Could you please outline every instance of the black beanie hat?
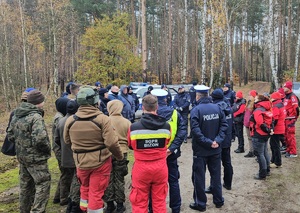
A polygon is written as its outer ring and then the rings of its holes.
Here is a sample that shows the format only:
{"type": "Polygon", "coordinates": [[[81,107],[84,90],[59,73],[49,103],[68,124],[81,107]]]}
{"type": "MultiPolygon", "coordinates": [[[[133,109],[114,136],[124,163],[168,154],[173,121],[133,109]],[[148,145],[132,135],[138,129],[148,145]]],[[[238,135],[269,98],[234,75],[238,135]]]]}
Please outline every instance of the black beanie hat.
{"type": "Polygon", "coordinates": [[[215,89],[212,93],[211,95],[214,100],[219,99],[223,99],[224,98],[224,94],[222,89],[215,89]]]}
{"type": "Polygon", "coordinates": [[[63,97],[58,98],[55,102],[56,110],[61,113],[63,114],[64,117],[67,114],[66,107],[69,100],[70,99],[63,97]]]}
{"type": "Polygon", "coordinates": [[[103,95],[109,91],[105,88],[101,88],[99,91],[99,95],[103,97],[105,96],[103,95]]]}
{"type": "Polygon", "coordinates": [[[66,111],[67,113],[71,114],[75,114],[77,111],[79,107],[79,106],[75,100],[70,100],[67,102],[66,111]]]}
{"type": "Polygon", "coordinates": [[[45,98],[45,96],[38,90],[33,90],[29,92],[27,98],[27,102],[32,104],[35,105],[39,104],[43,102],[44,102],[45,98]]]}

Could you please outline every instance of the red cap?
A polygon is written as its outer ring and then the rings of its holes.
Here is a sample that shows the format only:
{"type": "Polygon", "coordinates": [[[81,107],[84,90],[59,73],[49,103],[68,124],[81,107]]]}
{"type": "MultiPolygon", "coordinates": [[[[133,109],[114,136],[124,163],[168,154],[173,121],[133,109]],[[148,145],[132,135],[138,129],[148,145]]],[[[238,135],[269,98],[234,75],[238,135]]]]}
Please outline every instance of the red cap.
{"type": "Polygon", "coordinates": [[[291,90],[292,90],[293,83],[291,81],[287,81],[284,85],[283,87],[285,87],[291,90]]]}
{"type": "Polygon", "coordinates": [[[236,98],[237,97],[241,99],[243,98],[243,94],[242,91],[238,91],[236,94],[236,98]]]}
{"type": "Polygon", "coordinates": [[[275,100],[278,100],[282,98],[282,94],[279,92],[276,92],[272,93],[270,97],[275,100]]]}
{"type": "Polygon", "coordinates": [[[253,98],[254,97],[257,95],[257,91],[256,90],[252,90],[249,92],[249,96],[250,94],[253,98]]]}

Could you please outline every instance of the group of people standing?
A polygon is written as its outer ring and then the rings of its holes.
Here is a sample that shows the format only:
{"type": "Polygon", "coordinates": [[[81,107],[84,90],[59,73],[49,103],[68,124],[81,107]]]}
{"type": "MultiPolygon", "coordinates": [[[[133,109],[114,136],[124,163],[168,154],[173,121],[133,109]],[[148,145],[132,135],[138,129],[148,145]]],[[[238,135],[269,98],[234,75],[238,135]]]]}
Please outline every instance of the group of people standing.
{"type": "MultiPolygon", "coordinates": [[[[175,96],[173,108],[170,107],[170,95],[165,85],[160,89],[149,88],[142,100],[143,115],[139,121],[135,122],[134,114],[140,104],[137,98],[132,92],[132,87],[124,85],[119,88],[115,85],[108,88],[102,88],[100,83],[96,82],[95,87],[78,85],[73,82],[67,85],[66,92],[55,103],[57,111],[52,128],[53,137],[52,148],[56,156],[61,174],[53,202],[62,205],[67,205],[67,213],[85,212],[104,213],[104,201],[106,204],[105,213],[125,211],[125,177],[128,173],[128,150],[133,149],[135,159],[131,173],[132,186],[129,198],[134,213],[145,212],[167,213],[166,198],[169,190],[169,206],[173,213],[179,213],[181,206],[179,179],[178,158],[181,154],[180,147],[188,139],[188,114],[190,110],[190,132],[193,154],[192,179],[194,187],[193,197],[194,202],[189,205],[192,210],[206,211],[207,193],[213,194],[213,202],[216,208],[221,208],[224,204],[222,193],[222,186],[229,191],[232,187],[233,169],[231,162],[231,143],[238,137],[238,146],[235,153],[245,153],[243,128],[245,125],[249,143],[249,152],[245,157],[257,156],[260,171],[253,178],[260,180],[265,179],[270,172],[270,167],[282,167],[280,141],[286,144],[286,157],[292,158],[297,156],[295,134],[295,123],[299,114],[298,99],[292,92],[292,82],[286,82],[281,90],[274,92],[270,96],[258,94],[254,89],[249,92],[249,101],[245,100],[241,91],[235,92],[230,89],[230,84],[225,84],[222,89],[216,89],[209,95],[209,87],[194,84],[187,94],[183,85],[179,89],[179,93],[175,96]],[[209,187],[205,187],[205,176],[207,166],[211,177],[209,187]],[[268,157],[267,142],[270,137],[272,157],[268,157]],[[221,179],[221,161],[224,169],[223,185],[221,179]]],[[[23,91],[22,104],[15,110],[8,128],[8,137],[16,146],[16,153],[20,166],[20,212],[44,212],[49,198],[51,177],[47,162],[51,155],[51,147],[43,117],[44,94],[35,89],[23,91]]]]}
{"type": "Polygon", "coordinates": [[[282,167],[282,162],[281,155],[284,154],[286,158],[293,158],[297,157],[296,141],[295,136],[295,124],[299,115],[298,97],[292,91],[293,85],[291,81],[287,81],[281,88],[269,95],[268,93],[258,94],[256,90],[251,90],[249,93],[248,102],[243,98],[243,94],[239,91],[240,96],[235,103],[233,107],[236,134],[238,138],[238,148],[234,151],[237,153],[245,153],[244,144],[243,129],[244,125],[249,143],[249,152],[244,157],[248,158],[257,157],[257,161],[259,164],[259,171],[254,178],[259,180],[263,180],[270,175],[270,168],[278,168],[282,167]],[[268,141],[270,140],[271,158],[268,153],[268,141]]]}

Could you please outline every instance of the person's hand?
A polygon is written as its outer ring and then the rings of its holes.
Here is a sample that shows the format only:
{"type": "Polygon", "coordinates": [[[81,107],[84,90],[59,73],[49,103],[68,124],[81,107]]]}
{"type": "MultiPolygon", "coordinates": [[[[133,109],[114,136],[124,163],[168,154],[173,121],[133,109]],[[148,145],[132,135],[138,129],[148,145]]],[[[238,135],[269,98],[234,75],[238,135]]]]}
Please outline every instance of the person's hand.
{"type": "Polygon", "coordinates": [[[215,141],[214,141],[211,146],[213,148],[218,148],[219,146],[219,144],[215,141]]]}
{"type": "Polygon", "coordinates": [[[183,111],[183,108],[181,107],[178,109],[181,111],[183,111]]]}
{"type": "Polygon", "coordinates": [[[274,133],[273,129],[271,129],[270,134],[271,135],[275,134],[274,133]]]}
{"type": "Polygon", "coordinates": [[[167,151],[167,157],[172,154],[172,153],[168,148],[167,151]]]}

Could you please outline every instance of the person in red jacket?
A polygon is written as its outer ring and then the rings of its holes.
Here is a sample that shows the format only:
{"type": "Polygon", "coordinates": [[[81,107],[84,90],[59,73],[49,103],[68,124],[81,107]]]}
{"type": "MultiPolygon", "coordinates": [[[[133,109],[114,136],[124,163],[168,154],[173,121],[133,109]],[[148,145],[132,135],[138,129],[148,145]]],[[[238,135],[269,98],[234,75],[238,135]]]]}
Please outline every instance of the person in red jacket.
{"type": "Polygon", "coordinates": [[[285,127],[286,127],[285,132],[285,139],[287,147],[285,157],[289,158],[293,158],[297,157],[297,151],[295,133],[295,124],[299,115],[299,111],[298,100],[297,96],[292,92],[292,83],[291,81],[287,81],[283,86],[286,96],[284,100],[284,105],[286,110],[286,114],[285,127]]]}
{"type": "Polygon", "coordinates": [[[168,170],[166,158],[170,153],[168,152],[167,145],[171,137],[171,128],[165,118],[157,115],[158,103],[157,97],[150,94],[145,96],[142,100],[142,108],[144,113],[142,116],[140,121],[132,124],[128,132],[128,146],[134,150],[134,155],[135,161],[132,170],[132,187],[129,198],[132,205],[132,213],[144,213],[148,212],[149,193],[152,196],[152,208],[154,213],[167,213],[166,202],[166,198],[168,190],[168,170]]]}
{"type": "Polygon", "coordinates": [[[285,131],[285,121],[286,113],[284,105],[281,99],[281,95],[279,92],[275,92],[271,94],[271,100],[273,105],[272,110],[274,122],[274,133],[275,134],[271,135],[270,142],[270,146],[272,154],[270,167],[273,168],[277,168],[281,167],[282,163],[281,157],[280,146],[280,138],[284,135],[285,131]]]}
{"type": "Polygon", "coordinates": [[[232,108],[233,110],[234,119],[234,123],[235,133],[238,138],[238,148],[234,151],[237,153],[244,153],[244,143],[243,128],[243,124],[244,116],[246,105],[246,101],[243,97],[243,93],[240,91],[239,90],[236,94],[236,101],[233,106],[232,108]]]}
{"type": "Polygon", "coordinates": [[[263,95],[256,95],[254,102],[255,104],[253,113],[250,119],[250,128],[251,134],[255,155],[257,156],[259,165],[259,173],[254,176],[254,179],[259,180],[264,180],[270,171],[270,161],[268,151],[268,144],[267,142],[269,138],[273,133],[272,124],[272,120],[271,103],[268,98],[263,95]]]}

